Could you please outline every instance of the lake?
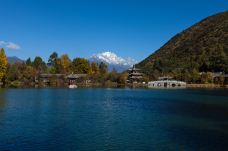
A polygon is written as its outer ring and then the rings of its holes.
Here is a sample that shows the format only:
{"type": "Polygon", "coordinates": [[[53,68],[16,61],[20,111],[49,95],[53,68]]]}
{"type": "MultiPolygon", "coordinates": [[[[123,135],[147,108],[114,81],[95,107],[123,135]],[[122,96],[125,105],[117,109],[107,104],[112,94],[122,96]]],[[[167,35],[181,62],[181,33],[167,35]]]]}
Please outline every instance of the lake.
{"type": "Polygon", "coordinates": [[[30,150],[53,150],[58,151],[69,150],[77,150],[120,151],[131,150],[178,151],[228,151],[228,90],[218,89],[213,90],[185,89],[173,90],[157,89],[118,89],[86,88],[83,89],[0,89],[0,150],[19,150],[23,151],[30,150]]]}

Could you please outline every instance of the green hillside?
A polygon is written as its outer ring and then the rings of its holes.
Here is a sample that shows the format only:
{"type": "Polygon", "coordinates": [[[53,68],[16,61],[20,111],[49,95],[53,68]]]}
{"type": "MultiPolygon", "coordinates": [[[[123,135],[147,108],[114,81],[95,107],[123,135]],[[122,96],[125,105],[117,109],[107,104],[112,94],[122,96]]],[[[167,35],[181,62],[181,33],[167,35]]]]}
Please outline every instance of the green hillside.
{"type": "Polygon", "coordinates": [[[159,74],[163,73],[164,74],[169,73],[178,74],[195,71],[200,72],[224,72],[228,73],[228,11],[227,11],[209,17],[178,34],[171,39],[167,43],[154,53],[138,64],[136,66],[142,69],[143,72],[149,75],[159,74]]]}

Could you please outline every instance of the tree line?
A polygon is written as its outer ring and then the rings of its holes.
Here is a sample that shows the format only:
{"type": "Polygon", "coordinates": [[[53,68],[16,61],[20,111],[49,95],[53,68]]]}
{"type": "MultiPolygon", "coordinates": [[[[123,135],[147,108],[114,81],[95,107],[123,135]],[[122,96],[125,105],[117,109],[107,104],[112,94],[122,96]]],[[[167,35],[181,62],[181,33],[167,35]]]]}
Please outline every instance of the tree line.
{"type": "Polygon", "coordinates": [[[39,56],[35,57],[33,61],[30,57],[24,62],[18,62],[11,64],[7,62],[7,57],[3,48],[0,48],[0,77],[1,85],[16,87],[22,87],[33,86],[36,77],[43,73],[52,74],[63,74],[67,75],[72,73],[77,74],[87,74],[86,79],[82,80],[88,80],[92,83],[101,84],[124,84],[127,78],[127,72],[119,73],[114,69],[109,72],[108,67],[105,63],[101,62],[102,63],[91,62],[84,58],[74,58],[72,61],[66,53],[60,56],[55,52],[52,53],[49,58],[47,63],[39,56]]]}
{"type": "MultiPolygon", "coordinates": [[[[19,87],[33,87],[35,79],[42,73],[53,74],[63,74],[67,75],[72,73],[77,74],[87,74],[87,76],[78,82],[90,81],[91,84],[98,85],[125,85],[128,76],[127,72],[118,73],[114,68],[112,71],[108,71],[108,67],[105,63],[101,62],[102,63],[90,62],[84,58],[74,58],[72,61],[66,53],[60,56],[55,52],[50,55],[47,63],[39,56],[35,57],[33,61],[30,57],[25,61],[21,62],[17,62],[12,64],[8,63],[6,55],[4,49],[0,48],[0,86],[19,87]]],[[[208,84],[213,83],[223,85],[228,84],[228,79],[223,76],[223,74],[217,78],[213,78],[213,72],[208,71],[206,72],[201,72],[195,68],[189,69],[175,69],[168,71],[163,71],[162,61],[158,59],[155,64],[153,68],[149,68],[147,71],[153,70],[149,75],[146,71],[143,79],[145,82],[153,80],[157,80],[159,76],[170,76],[177,80],[184,81],[188,83],[201,84],[208,84]]],[[[59,79],[55,79],[52,83],[56,83],[60,82],[59,79]]]]}

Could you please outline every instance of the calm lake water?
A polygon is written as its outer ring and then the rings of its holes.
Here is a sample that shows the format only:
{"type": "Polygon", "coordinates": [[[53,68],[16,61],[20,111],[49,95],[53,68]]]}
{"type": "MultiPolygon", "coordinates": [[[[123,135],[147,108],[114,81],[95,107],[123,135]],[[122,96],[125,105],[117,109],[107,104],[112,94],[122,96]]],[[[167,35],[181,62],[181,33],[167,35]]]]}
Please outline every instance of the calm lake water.
{"type": "Polygon", "coordinates": [[[70,150],[96,150],[100,151],[127,150],[180,151],[228,151],[228,90],[193,90],[189,89],[177,90],[130,89],[76,89],[72,90],[66,89],[6,89],[0,91],[0,150],[34,150],[53,150],[57,151],[70,150]]]}

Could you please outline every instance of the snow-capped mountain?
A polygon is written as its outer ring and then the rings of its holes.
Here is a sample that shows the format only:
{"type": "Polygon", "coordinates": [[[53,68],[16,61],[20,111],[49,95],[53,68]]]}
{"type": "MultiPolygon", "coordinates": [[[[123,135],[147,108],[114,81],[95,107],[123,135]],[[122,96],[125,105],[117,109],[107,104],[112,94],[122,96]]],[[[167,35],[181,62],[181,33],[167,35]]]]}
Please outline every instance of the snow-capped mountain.
{"type": "Polygon", "coordinates": [[[137,63],[137,61],[131,58],[125,58],[127,59],[117,56],[116,54],[109,51],[105,52],[103,52],[101,53],[95,54],[88,59],[92,62],[96,62],[98,63],[103,62],[107,64],[110,71],[114,68],[119,72],[121,72],[128,69],[133,66],[133,65],[137,63]]]}

